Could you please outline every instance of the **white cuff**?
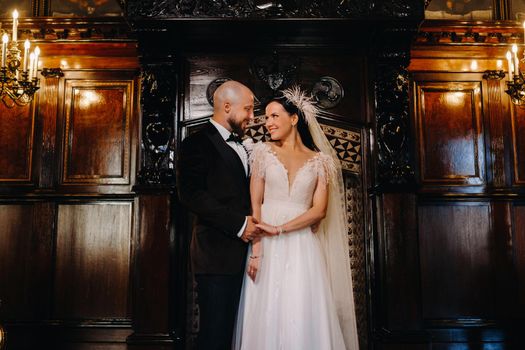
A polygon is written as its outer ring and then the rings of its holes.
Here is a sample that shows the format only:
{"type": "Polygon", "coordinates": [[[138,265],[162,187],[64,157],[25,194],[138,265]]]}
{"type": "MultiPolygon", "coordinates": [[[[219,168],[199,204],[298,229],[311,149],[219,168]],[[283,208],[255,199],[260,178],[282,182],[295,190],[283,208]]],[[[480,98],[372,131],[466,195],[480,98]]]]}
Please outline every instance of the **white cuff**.
{"type": "Polygon", "coordinates": [[[247,217],[246,217],[243,225],[240,230],[237,234],[238,237],[240,238],[244,232],[245,229],[247,225],[247,217]]]}

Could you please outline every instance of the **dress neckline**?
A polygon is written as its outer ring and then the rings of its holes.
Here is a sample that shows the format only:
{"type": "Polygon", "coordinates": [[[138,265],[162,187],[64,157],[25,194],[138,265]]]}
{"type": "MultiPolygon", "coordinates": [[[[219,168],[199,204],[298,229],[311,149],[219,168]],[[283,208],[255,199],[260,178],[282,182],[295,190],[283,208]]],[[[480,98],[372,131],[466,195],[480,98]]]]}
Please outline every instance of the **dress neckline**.
{"type": "Polygon", "coordinates": [[[321,154],[321,152],[316,152],[316,154],[305,161],[298,169],[295,173],[293,179],[290,178],[290,173],[288,169],[285,165],[281,160],[278,155],[270,145],[266,143],[267,150],[275,159],[285,172],[287,181],[288,189],[288,196],[290,196],[292,192],[296,179],[302,170],[306,168],[309,164],[317,159],[321,154]]]}

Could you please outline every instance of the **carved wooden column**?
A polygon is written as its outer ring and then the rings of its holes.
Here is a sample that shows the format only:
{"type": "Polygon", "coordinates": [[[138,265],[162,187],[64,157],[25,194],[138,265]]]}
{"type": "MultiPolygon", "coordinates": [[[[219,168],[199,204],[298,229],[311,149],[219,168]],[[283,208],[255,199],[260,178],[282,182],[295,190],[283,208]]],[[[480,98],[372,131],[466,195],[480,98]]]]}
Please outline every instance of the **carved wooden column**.
{"type": "Polygon", "coordinates": [[[137,203],[138,233],[134,249],[135,257],[133,295],[133,333],[128,339],[128,345],[156,349],[172,349],[175,343],[182,341],[184,329],[180,330],[180,325],[174,327],[172,318],[174,307],[171,303],[174,291],[173,274],[172,268],[173,264],[174,240],[173,196],[175,183],[174,162],[174,135],[176,115],[177,81],[177,73],[172,62],[143,62],[141,78],[141,107],[142,111],[140,168],[137,178],[138,185],[134,188],[138,195],[137,203]]]}
{"type": "Polygon", "coordinates": [[[510,185],[509,166],[504,158],[510,158],[508,151],[512,148],[511,135],[508,134],[508,130],[511,130],[510,120],[507,116],[510,114],[509,103],[503,103],[503,97],[502,93],[506,88],[504,80],[505,74],[503,71],[492,71],[486,71],[483,77],[486,81],[488,93],[487,104],[488,107],[486,115],[490,131],[490,138],[489,142],[491,149],[490,153],[491,159],[490,164],[492,169],[488,172],[489,176],[488,183],[492,183],[492,186],[496,188],[502,188],[510,185]]]}
{"type": "Polygon", "coordinates": [[[384,32],[378,32],[374,46],[379,49],[374,54],[375,61],[374,66],[375,117],[373,131],[375,142],[372,155],[375,177],[372,181],[375,185],[371,199],[372,209],[376,217],[373,235],[376,278],[373,282],[372,298],[375,309],[372,332],[378,343],[387,342],[422,341],[417,331],[421,326],[421,317],[419,307],[418,272],[418,247],[417,212],[414,171],[414,150],[411,138],[410,103],[410,79],[407,69],[410,58],[410,45],[412,38],[416,33],[416,26],[385,27],[384,32]]]}

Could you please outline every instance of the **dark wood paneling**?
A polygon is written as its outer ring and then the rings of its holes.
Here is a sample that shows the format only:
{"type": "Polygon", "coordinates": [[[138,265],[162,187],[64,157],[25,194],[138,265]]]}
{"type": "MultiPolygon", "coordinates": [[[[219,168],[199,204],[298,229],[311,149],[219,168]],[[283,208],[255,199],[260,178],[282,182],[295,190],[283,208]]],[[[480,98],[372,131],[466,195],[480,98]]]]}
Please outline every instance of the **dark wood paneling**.
{"type": "Polygon", "coordinates": [[[427,203],[419,207],[419,230],[423,318],[436,324],[440,319],[457,320],[460,324],[462,319],[492,319],[509,314],[508,306],[513,304],[506,299],[513,296],[508,294],[512,282],[511,275],[505,275],[505,271],[510,271],[512,267],[508,209],[505,205],[492,208],[489,202],[459,202],[454,203],[427,203]],[[508,277],[498,282],[498,272],[508,277]],[[491,217],[496,215],[500,216],[493,223],[491,217]]]}
{"type": "Polygon", "coordinates": [[[513,157],[514,177],[514,184],[522,186],[525,185],[525,110],[521,108],[513,108],[513,113],[511,114],[512,122],[513,157]]]}
{"type": "Polygon", "coordinates": [[[417,82],[416,87],[416,118],[420,174],[420,179],[423,184],[460,185],[480,185],[484,183],[484,140],[482,128],[481,87],[480,82],[417,82]]]}
{"type": "Polygon", "coordinates": [[[384,293],[381,311],[386,323],[386,327],[390,330],[409,329],[417,328],[420,323],[421,316],[419,307],[420,303],[420,295],[418,285],[419,278],[417,240],[416,203],[416,196],[408,194],[383,194],[382,199],[382,237],[380,250],[384,253],[379,258],[384,267],[381,274],[384,285],[380,290],[384,293]]]}
{"type": "MultiPolygon", "coordinates": [[[[291,76],[293,81],[300,84],[306,91],[311,90],[321,77],[333,77],[341,84],[344,97],[337,106],[327,110],[334,118],[342,121],[365,122],[366,118],[366,69],[365,60],[358,55],[329,55],[320,53],[315,55],[307,52],[288,52],[284,50],[279,52],[282,61],[292,62],[291,56],[296,60],[297,68],[291,76]]],[[[213,115],[213,109],[206,99],[206,89],[211,82],[218,78],[228,78],[240,81],[252,89],[256,97],[263,102],[272,95],[272,91],[267,84],[255,75],[253,65],[255,61],[266,55],[240,54],[234,55],[191,55],[187,57],[187,63],[189,70],[189,82],[187,93],[188,99],[185,108],[184,119],[196,119],[213,115]]],[[[277,73],[285,73],[288,69],[286,65],[281,62],[277,73]]],[[[268,71],[270,73],[269,67],[265,67],[268,71]]]]}
{"type": "Polygon", "coordinates": [[[169,314],[170,306],[168,302],[169,296],[168,282],[170,278],[170,228],[171,216],[170,205],[171,201],[168,195],[145,195],[140,196],[138,200],[139,224],[140,237],[138,238],[135,251],[137,258],[134,270],[134,299],[133,312],[135,339],[138,342],[141,336],[157,336],[169,334],[169,314]]]}
{"type": "Polygon", "coordinates": [[[49,317],[51,282],[52,237],[55,211],[54,203],[50,203],[0,204],[0,282],[0,298],[2,302],[1,313],[2,319],[17,320],[35,320],[49,317]]]}
{"type": "Polygon", "coordinates": [[[0,103],[0,183],[5,182],[18,182],[27,183],[31,181],[34,137],[34,115],[32,105],[23,107],[8,108],[2,103],[0,103]]]}
{"type": "Polygon", "coordinates": [[[67,80],[65,104],[66,112],[63,167],[63,183],[70,184],[88,183],[95,184],[129,184],[131,156],[130,147],[130,128],[132,116],[132,81],[95,81],[67,80]]]}
{"type": "Polygon", "coordinates": [[[128,305],[129,297],[130,259],[132,232],[132,203],[114,203],[100,202],[98,203],[72,204],[59,204],[58,214],[56,246],[56,263],[53,317],[67,319],[129,318],[130,314],[128,305]]]}
{"type": "Polygon", "coordinates": [[[519,205],[515,205],[513,209],[513,221],[514,233],[513,237],[514,245],[514,256],[516,267],[518,289],[516,290],[518,299],[516,304],[514,305],[515,309],[515,317],[522,317],[525,313],[525,204],[521,203],[519,205]]]}

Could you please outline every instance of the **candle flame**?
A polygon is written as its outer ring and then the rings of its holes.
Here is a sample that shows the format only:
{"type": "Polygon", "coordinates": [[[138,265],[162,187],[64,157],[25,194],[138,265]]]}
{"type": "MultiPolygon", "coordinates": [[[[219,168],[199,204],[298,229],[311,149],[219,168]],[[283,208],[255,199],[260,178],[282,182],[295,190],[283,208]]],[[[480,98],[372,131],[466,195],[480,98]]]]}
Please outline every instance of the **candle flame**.
{"type": "Polygon", "coordinates": [[[2,37],[2,42],[4,43],[8,43],[9,39],[9,35],[8,37],[7,33],[4,33],[2,37]]]}
{"type": "Polygon", "coordinates": [[[516,44],[513,44],[512,47],[512,51],[513,53],[517,53],[518,49],[516,44]]]}
{"type": "Polygon", "coordinates": [[[30,47],[30,42],[27,38],[24,43],[24,47],[25,49],[29,49],[30,47]]]}
{"type": "Polygon", "coordinates": [[[18,19],[19,15],[18,11],[15,9],[12,14],[14,20],[15,18],[15,20],[18,19]]]}
{"type": "Polygon", "coordinates": [[[512,52],[508,51],[507,50],[506,55],[507,60],[511,60],[512,56],[511,57],[511,53],[512,52]]]}
{"type": "Polygon", "coordinates": [[[40,55],[40,50],[38,46],[37,46],[34,51],[36,56],[40,55]]]}

